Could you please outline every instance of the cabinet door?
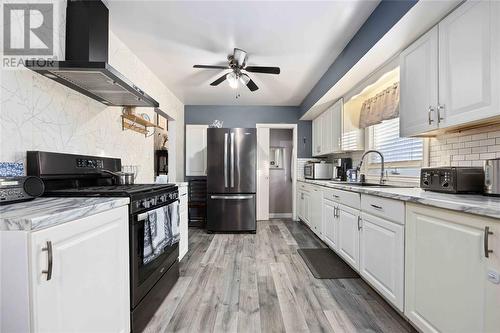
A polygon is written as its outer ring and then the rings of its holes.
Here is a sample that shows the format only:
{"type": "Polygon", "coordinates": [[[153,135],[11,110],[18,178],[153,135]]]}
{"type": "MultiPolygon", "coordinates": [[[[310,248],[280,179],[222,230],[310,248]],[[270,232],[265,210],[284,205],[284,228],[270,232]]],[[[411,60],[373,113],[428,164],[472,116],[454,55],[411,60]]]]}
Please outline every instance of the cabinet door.
{"type": "Polygon", "coordinates": [[[323,200],[322,226],[322,238],[325,243],[331,248],[337,251],[338,249],[338,220],[335,213],[336,211],[336,204],[329,200],[323,200]]]}
{"type": "Polygon", "coordinates": [[[438,94],[438,29],[435,27],[428,32],[403,51],[400,56],[400,136],[405,137],[421,134],[438,128],[437,114],[438,94]]]}
{"type": "Polygon", "coordinates": [[[309,227],[311,223],[310,216],[310,195],[308,192],[304,192],[303,207],[303,219],[305,223],[306,223],[309,227]]]}
{"type": "Polygon", "coordinates": [[[494,251],[486,259],[484,251],[486,226],[495,227],[498,222],[467,214],[452,212],[443,209],[431,208],[414,204],[407,204],[406,230],[405,277],[405,314],[414,324],[424,332],[474,332],[499,331],[500,289],[499,285],[488,281],[487,273],[488,269],[498,270],[499,256],[500,245],[495,230],[493,235],[486,236],[489,242],[488,248],[494,251]]]}
{"type": "Polygon", "coordinates": [[[310,209],[309,217],[310,227],[317,236],[321,237],[321,231],[322,209],[322,205],[323,197],[322,190],[319,186],[315,186],[312,190],[311,194],[309,207],[310,209]]]}
{"type": "Polygon", "coordinates": [[[321,137],[322,138],[321,143],[321,151],[322,155],[332,153],[333,151],[333,145],[332,130],[333,132],[332,123],[332,109],[329,109],[323,113],[320,117],[322,126],[321,137]]]}
{"type": "Polygon", "coordinates": [[[207,164],[207,125],[186,125],[186,135],[185,133],[186,141],[186,176],[206,176],[207,172],[206,170],[207,164]]]}
{"type": "Polygon", "coordinates": [[[440,124],[440,128],[451,126],[460,125],[494,116],[500,115],[500,83],[500,1],[467,1],[459,7],[439,23],[439,101],[443,108],[440,112],[443,119],[440,124]]]}
{"type": "Polygon", "coordinates": [[[35,232],[31,236],[31,260],[32,314],[33,332],[130,332],[130,311],[128,207],[126,206],[35,232]],[[52,259],[51,278],[41,272],[48,269],[48,261],[52,259]],[[43,250],[49,243],[52,247],[51,259],[48,250],[43,250]]]}
{"type": "Polygon", "coordinates": [[[401,311],[403,311],[404,297],[404,226],[364,213],[362,213],[360,237],[360,274],[376,289],[401,311]]]}
{"type": "MultiPolygon", "coordinates": [[[[179,243],[179,262],[184,256],[188,250],[188,231],[189,233],[188,224],[188,208],[187,199],[184,203],[181,199],[179,218],[180,222],[179,229],[180,234],[179,243]]],[[[186,195],[187,198],[187,194],[186,195]]]]}
{"type": "Polygon", "coordinates": [[[341,150],[342,123],[343,104],[343,100],[341,99],[332,106],[331,111],[331,119],[328,120],[331,125],[331,136],[332,152],[340,152],[341,150]]]}
{"type": "Polygon", "coordinates": [[[297,217],[300,219],[304,218],[303,217],[303,192],[299,190],[297,190],[297,197],[296,201],[297,205],[297,217]]]}
{"type": "Polygon", "coordinates": [[[312,123],[313,138],[312,141],[313,145],[312,150],[312,155],[315,156],[319,156],[321,153],[321,145],[322,131],[322,127],[321,118],[319,117],[315,119],[314,119],[312,123]]]}
{"type": "Polygon", "coordinates": [[[341,136],[340,141],[341,147],[341,151],[349,151],[364,150],[364,136],[365,130],[359,128],[359,121],[362,102],[360,101],[355,101],[351,100],[344,104],[342,99],[341,130],[341,136]]]}
{"type": "Polygon", "coordinates": [[[339,205],[339,224],[338,228],[339,228],[338,252],[354,269],[359,270],[359,228],[358,230],[359,222],[359,211],[343,205],[339,205]]]}

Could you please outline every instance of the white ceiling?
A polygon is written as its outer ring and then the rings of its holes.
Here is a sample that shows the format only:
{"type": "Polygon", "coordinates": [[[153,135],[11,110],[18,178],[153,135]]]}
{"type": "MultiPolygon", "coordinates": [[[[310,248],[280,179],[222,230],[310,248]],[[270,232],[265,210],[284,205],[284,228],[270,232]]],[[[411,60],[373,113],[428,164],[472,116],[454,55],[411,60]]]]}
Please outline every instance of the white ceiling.
{"type": "Polygon", "coordinates": [[[109,1],[111,30],[140,57],[184,104],[191,105],[299,105],[378,4],[379,1],[354,0],[344,1],[277,1],[267,2],[247,1],[243,2],[223,1],[219,2],[209,1],[198,2],[188,1],[151,1],[109,1]],[[281,67],[281,75],[249,73],[260,89],[252,93],[245,87],[239,89],[240,97],[235,99],[236,92],[225,82],[214,88],[208,84],[223,74],[223,70],[192,69],[193,64],[224,65],[227,57],[234,47],[242,48],[249,53],[248,65],[281,67]]]}

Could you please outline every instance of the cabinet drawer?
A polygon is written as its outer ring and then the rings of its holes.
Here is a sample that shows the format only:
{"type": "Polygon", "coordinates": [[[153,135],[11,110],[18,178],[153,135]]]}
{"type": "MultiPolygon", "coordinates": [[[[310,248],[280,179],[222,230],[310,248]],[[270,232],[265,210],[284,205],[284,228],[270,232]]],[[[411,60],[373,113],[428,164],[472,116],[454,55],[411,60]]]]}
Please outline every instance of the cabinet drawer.
{"type": "Polygon", "coordinates": [[[327,199],[356,209],[360,209],[360,196],[358,193],[340,190],[332,189],[323,189],[323,195],[324,199],[327,199]]]}
{"type": "Polygon", "coordinates": [[[397,200],[374,196],[370,195],[362,194],[361,197],[361,210],[363,211],[382,218],[387,219],[399,224],[405,224],[405,209],[404,202],[397,200]]]}
{"type": "Polygon", "coordinates": [[[304,191],[309,192],[313,189],[311,187],[314,185],[307,184],[303,182],[299,182],[298,185],[298,189],[304,191]]]}

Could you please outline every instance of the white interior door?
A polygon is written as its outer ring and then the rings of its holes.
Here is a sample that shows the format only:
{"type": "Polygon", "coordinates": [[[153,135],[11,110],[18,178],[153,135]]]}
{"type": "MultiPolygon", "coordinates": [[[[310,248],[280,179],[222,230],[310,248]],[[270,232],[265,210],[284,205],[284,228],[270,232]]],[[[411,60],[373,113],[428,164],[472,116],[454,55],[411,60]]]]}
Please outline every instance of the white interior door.
{"type": "Polygon", "coordinates": [[[270,128],[257,128],[257,220],[269,220],[269,158],[270,136],[270,128]]]}

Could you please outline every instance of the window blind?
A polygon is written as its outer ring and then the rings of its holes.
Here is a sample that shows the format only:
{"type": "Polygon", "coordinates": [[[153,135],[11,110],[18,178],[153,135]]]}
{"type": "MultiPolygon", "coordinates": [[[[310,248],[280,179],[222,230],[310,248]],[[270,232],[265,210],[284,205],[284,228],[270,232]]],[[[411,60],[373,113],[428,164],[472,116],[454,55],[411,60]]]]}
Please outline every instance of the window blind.
{"type": "MultiPolygon", "coordinates": [[[[371,144],[373,149],[379,150],[384,156],[385,162],[392,162],[415,161],[422,160],[423,156],[423,139],[405,138],[400,138],[399,133],[399,117],[381,122],[380,124],[373,125],[372,138],[371,144]]],[[[371,163],[380,163],[380,157],[375,154],[371,154],[371,163]]]]}

